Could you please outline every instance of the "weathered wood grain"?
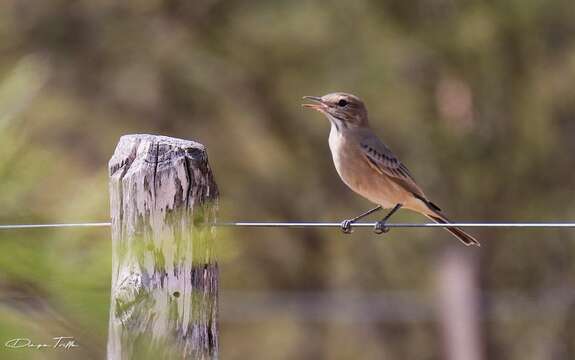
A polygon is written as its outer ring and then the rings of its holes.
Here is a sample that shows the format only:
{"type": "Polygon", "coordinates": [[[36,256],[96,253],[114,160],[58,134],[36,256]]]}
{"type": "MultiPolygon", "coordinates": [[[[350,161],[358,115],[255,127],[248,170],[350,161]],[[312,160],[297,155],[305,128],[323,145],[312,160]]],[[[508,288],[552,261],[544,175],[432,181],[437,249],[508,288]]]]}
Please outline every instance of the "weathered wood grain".
{"type": "Polygon", "coordinates": [[[218,358],[217,300],[218,296],[218,270],[214,252],[214,234],[210,224],[215,221],[218,192],[208,161],[204,146],[195,142],[160,136],[142,135],[127,135],[122,137],[109,163],[113,253],[111,301],[108,347],[108,359],[174,358],[205,359],[218,358]]]}

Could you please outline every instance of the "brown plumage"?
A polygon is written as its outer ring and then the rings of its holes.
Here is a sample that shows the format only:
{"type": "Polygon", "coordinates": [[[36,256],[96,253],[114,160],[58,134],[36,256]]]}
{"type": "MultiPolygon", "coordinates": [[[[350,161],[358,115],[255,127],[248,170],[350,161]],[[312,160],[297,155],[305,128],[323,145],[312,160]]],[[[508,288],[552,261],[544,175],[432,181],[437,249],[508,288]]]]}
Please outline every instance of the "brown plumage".
{"type": "MultiPolygon", "coordinates": [[[[398,205],[422,214],[436,222],[448,225],[449,221],[438,206],[431,202],[415,181],[407,168],[375,134],[369,126],[367,110],[362,101],[354,95],[343,93],[333,93],[320,97],[304,97],[317,102],[313,104],[304,104],[304,106],[321,112],[327,117],[331,124],[329,143],[335,167],[343,182],[354,191],[371,201],[385,208],[391,208],[398,205]]],[[[445,229],[467,245],[480,245],[477,240],[458,227],[448,227],[445,229]]]]}

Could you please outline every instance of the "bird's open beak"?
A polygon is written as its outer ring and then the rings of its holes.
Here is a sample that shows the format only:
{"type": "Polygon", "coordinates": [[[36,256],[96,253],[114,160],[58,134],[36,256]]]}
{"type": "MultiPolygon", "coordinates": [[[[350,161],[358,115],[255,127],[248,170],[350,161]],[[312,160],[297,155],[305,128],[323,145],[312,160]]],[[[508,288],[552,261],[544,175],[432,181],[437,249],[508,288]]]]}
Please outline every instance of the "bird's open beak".
{"type": "Polygon", "coordinates": [[[302,104],[302,106],[306,108],[310,108],[319,111],[323,111],[325,107],[325,105],[320,97],[312,96],[304,96],[303,99],[310,100],[317,102],[318,103],[312,104],[302,104]]]}

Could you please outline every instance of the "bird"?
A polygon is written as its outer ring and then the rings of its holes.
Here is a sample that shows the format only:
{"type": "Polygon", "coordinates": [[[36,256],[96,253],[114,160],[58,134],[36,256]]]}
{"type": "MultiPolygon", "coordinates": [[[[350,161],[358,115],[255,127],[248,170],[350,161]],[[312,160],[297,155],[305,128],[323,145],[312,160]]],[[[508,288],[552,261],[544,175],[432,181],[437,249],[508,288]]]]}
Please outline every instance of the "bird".
{"type": "MultiPolygon", "coordinates": [[[[309,100],[313,103],[302,104],[303,107],[318,111],[328,118],[331,125],[328,142],[335,168],[342,181],[352,190],[378,206],[353,218],[341,221],[341,230],[345,233],[351,233],[353,223],[382,209],[391,209],[382,220],[375,223],[374,231],[379,234],[390,231],[386,223],[393,214],[402,207],[419,213],[440,224],[449,224],[450,222],[439,207],[429,199],[416,182],[408,169],[390,149],[374,132],[369,124],[367,108],[360,98],[349,93],[336,92],[321,96],[304,96],[303,100],[309,100]]],[[[444,228],[466,245],[480,246],[480,242],[460,228],[447,226],[444,228]]]]}

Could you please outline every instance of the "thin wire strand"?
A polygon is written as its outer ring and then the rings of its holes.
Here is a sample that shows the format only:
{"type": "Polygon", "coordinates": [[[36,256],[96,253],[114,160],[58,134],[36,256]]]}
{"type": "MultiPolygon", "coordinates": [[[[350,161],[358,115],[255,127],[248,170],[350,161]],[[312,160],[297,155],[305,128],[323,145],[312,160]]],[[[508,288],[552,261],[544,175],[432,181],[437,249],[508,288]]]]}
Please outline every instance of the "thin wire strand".
{"type": "MultiPolygon", "coordinates": [[[[431,228],[435,227],[439,228],[452,227],[475,227],[498,228],[575,228],[575,223],[508,223],[452,223],[448,224],[430,223],[390,223],[385,225],[390,228],[431,228]]],[[[220,222],[211,225],[218,227],[240,227],[273,228],[282,227],[289,228],[340,228],[342,223],[334,222],[220,222]]],[[[111,227],[111,222],[94,222],[92,223],[66,223],[44,224],[16,224],[0,225],[0,230],[23,229],[56,228],[104,227],[111,227]]],[[[358,228],[372,228],[377,224],[372,222],[368,223],[360,222],[362,223],[354,223],[351,227],[358,228]]]]}
{"type": "MultiPolygon", "coordinates": [[[[447,227],[506,227],[543,228],[575,228],[575,223],[452,223],[448,224],[432,223],[389,223],[384,226],[391,228],[413,228],[436,227],[440,228],[447,227]]],[[[341,223],[333,222],[246,222],[233,222],[231,223],[217,223],[216,226],[229,227],[290,227],[294,228],[303,227],[341,227],[341,223]]],[[[376,223],[353,223],[351,227],[369,228],[373,228],[376,223]]]]}
{"type": "Polygon", "coordinates": [[[108,222],[97,222],[93,223],[68,223],[46,224],[20,224],[0,225],[0,230],[19,229],[23,229],[46,228],[65,228],[88,227],[110,227],[112,223],[108,222]]]}

